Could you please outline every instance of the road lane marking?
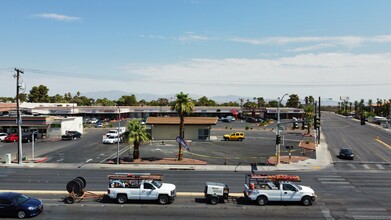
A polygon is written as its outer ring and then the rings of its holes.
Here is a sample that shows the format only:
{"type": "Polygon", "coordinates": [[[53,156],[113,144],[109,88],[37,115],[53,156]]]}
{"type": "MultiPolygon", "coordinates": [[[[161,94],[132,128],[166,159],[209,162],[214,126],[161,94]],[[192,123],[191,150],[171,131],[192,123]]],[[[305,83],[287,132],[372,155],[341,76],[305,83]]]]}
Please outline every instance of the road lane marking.
{"type": "Polygon", "coordinates": [[[391,216],[378,216],[369,215],[365,216],[352,216],[354,220],[355,219],[362,219],[366,220],[370,219],[377,220],[387,219],[391,219],[391,216]]]}
{"type": "Polygon", "coordinates": [[[370,169],[368,165],[366,164],[362,164],[363,168],[366,169],[370,169]]]}
{"type": "Polygon", "coordinates": [[[358,208],[347,208],[348,211],[371,211],[375,212],[386,211],[388,210],[386,208],[376,207],[370,207],[364,208],[366,207],[362,207],[358,208]]]}
{"type": "Polygon", "coordinates": [[[332,181],[346,181],[346,179],[344,178],[318,178],[319,181],[323,181],[327,180],[332,181]]]}
{"type": "Polygon", "coordinates": [[[323,217],[327,219],[328,220],[334,220],[334,219],[331,215],[331,214],[330,210],[329,210],[324,202],[318,202],[318,204],[321,209],[323,217]]]}
{"type": "Polygon", "coordinates": [[[348,166],[349,166],[354,169],[357,169],[355,165],[349,163],[348,166]]]}
{"type": "Polygon", "coordinates": [[[380,164],[375,164],[378,168],[384,170],[385,168],[380,164]]]}
{"type": "Polygon", "coordinates": [[[349,182],[340,182],[336,181],[338,182],[320,182],[323,184],[352,184],[349,182]]]}
{"type": "Polygon", "coordinates": [[[385,146],[391,150],[391,146],[381,140],[379,139],[381,138],[375,138],[376,141],[385,146]]]}

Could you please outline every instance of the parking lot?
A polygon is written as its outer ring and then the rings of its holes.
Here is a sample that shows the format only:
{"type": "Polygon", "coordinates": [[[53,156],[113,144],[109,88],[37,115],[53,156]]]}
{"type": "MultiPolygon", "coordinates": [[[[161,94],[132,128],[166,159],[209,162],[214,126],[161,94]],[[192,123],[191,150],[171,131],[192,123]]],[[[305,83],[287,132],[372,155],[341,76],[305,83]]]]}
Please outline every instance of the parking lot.
{"type": "MultiPolygon", "coordinates": [[[[185,158],[196,159],[205,161],[209,164],[221,165],[226,164],[233,165],[251,163],[265,164],[268,157],[275,154],[275,123],[264,127],[259,127],[255,124],[242,121],[237,121],[229,123],[219,121],[217,125],[212,127],[211,132],[211,141],[195,141],[189,142],[190,147],[190,151],[183,150],[185,158]],[[222,141],[223,134],[229,134],[237,131],[244,132],[246,138],[242,141],[222,141]]],[[[117,144],[101,144],[102,137],[110,128],[86,128],[82,138],[68,141],[54,140],[38,140],[35,144],[34,151],[35,157],[43,158],[47,158],[46,162],[53,163],[104,163],[109,159],[116,158],[117,152],[117,144]]],[[[166,140],[143,143],[140,148],[140,154],[142,158],[150,159],[169,158],[176,158],[178,153],[178,145],[175,140],[166,140]]],[[[300,132],[284,131],[284,144],[281,148],[282,155],[288,155],[285,145],[294,146],[292,155],[302,155],[302,150],[297,148],[298,144],[302,137],[300,132]]],[[[0,143],[0,161],[5,161],[5,154],[11,153],[13,160],[17,153],[17,143],[0,143]]],[[[31,158],[32,154],[32,143],[23,143],[23,157],[31,158]]],[[[129,143],[120,143],[120,151],[121,157],[129,156],[130,151],[129,143]]],[[[305,155],[308,157],[314,157],[314,153],[310,152],[305,155]]]]}

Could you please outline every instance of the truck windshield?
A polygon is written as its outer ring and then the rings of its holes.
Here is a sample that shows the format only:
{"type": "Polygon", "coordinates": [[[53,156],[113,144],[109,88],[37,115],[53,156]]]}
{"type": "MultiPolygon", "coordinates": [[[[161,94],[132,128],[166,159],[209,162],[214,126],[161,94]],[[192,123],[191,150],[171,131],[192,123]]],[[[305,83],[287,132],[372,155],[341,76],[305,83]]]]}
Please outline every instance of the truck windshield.
{"type": "Polygon", "coordinates": [[[155,187],[160,188],[162,185],[160,182],[153,180],[152,183],[155,187]]]}
{"type": "Polygon", "coordinates": [[[300,186],[293,183],[290,183],[300,190],[302,190],[302,186],[301,188],[300,186]]]}

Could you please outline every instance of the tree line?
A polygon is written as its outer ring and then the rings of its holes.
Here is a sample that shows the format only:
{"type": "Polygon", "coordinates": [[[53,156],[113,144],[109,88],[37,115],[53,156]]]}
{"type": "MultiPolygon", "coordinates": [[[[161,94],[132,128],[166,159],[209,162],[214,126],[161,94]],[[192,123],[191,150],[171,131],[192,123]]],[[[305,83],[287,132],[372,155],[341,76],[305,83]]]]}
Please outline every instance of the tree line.
{"type": "MultiPolygon", "coordinates": [[[[101,98],[95,99],[84,96],[78,91],[76,94],[66,93],[63,95],[57,94],[53,96],[49,96],[49,88],[44,85],[38,85],[40,86],[35,86],[27,93],[23,93],[19,95],[20,102],[41,103],[75,103],[79,106],[154,106],[172,106],[175,101],[164,98],[159,98],[155,100],[148,101],[143,99],[139,100],[137,98],[134,94],[121,96],[118,100],[112,100],[105,98],[101,98]]],[[[215,101],[204,96],[198,99],[190,99],[194,106],[230,106],[241,107],[248,111],[253,112],[262,107],[277,107],[279,103],[281,107],[303,108],[307,112],[313,111],[313,108],[315,101],[312,96],[306,96],[304,99],[304,103],[301,103],[300,98],[297,94],[291,94],[284,104],[280,103],[276,100],[270,100],[266,101],[263,97],[254,97],[251,99],[240,99],[238,101],[231,101],[222,103],[218,103],[215,101]]],[[[322,110],[327,110],[337,112],[344,115],[348,115],[353,112],[357,115],[362,115],[366,117],[376,115],[385,117],[389,117],[391,99],[377,99],[376,104],[370,98],[365,106],[364,99],[359,100],[361,101],[349,102],[347,101],[339,102],[337,106],[321,106],[322,110]]],[[[0,102],[15,102],[15,98],[11,97],[0,97],[0,102]]]]}

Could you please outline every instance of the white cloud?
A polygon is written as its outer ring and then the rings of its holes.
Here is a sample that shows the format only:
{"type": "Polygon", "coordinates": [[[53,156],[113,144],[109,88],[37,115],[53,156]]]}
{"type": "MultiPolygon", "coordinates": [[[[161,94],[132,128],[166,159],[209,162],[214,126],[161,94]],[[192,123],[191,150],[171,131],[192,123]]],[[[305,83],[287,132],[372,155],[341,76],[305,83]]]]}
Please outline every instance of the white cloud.
{"type": "Polygon", "coordinates": [[[155,35],[139,35],[139,37],[144,38],[158,39],[165,40],[177,41],[178,42],[185,43],[197,41],[207,41],[212,39],[208,36],[196,34],[192,32],[187,32],[183,34],[182,35],[173,37],[174,36],[155,35]]]}
{"type": "Polygon", "coordinates": [[[325,53],[321,54],[303,54],[295,56],[272,59],[240,59],[236,58],[228,59],[194,59],[186,62],[164,65],[134,65],[126,67],[127,71],[131,73],[138,73],[142,78],[137,80],[161,82],[170,82],[194,84],[240,85],[244,86],[271,85],[335,85],[344,84],[348,85],[364,84],[374,82],[373,74],[376,72],[380,82],[385,82],[391,84],[391,76],[387,73],[391,66],[391,54],[364,54],[358,55],[346,53],[325,53]]]}
{"type": "Polygon", "coordinates": [[[42,18],[55,20],[59,21],[70,22],[81,20],[81,18],[79,17],[68,16],[66,15],[51,13],[40,13],[42,14],[37,14],[34,16],[42,18]]]}
{"type": "Polygon", "coordinates": [[[327,48],[334,47],[334,45],[330,44],[323,43],[319,44],[313,45],[302,47],[286,50],[288,52],[299,52],[310,51],[322,49],[327,48]]]}
{"type": "Polygon", "coordinates": [[[245,43],[255,45],[282,45],[295,44],[316,43],[316,45],[310,46],[307,49],[301,50],[298,47],[297,51],[311,50],[309,49],[313,46],[313,50],[318,49],[329,47],[341,47],[352,48],[361,46],[366,43],[391,43],[391,35],[380,35],[378,36],[367,37],[361,36],[337,36],[333,37],[331,36],[309,37],[278,37],[256,38],[242,38],[240,37],[232,38],[231,41],[245,43]]]}
{"type": "MultiPolygon", "coordinates": [[[[136,93],[169,94],[175,94],[181,91],[192,94],[206,95],[207,97],[219,95],[236,95],[248,97],[259,96],[267,98],[273,98],[285,93],[297,94],[301,97],[309,95],[325,97],[332,97],[337,100],[339,96],[349,96],[352,100],[384,98],[390,99],[389,89],[391,85],[391,76],[388,72],[391,68],[391,53],[367,54],[335,53],[308,53],[293,56],[289,56],[270,59],[244,59],[240,58],[220,59],[193,59],[188,61],[162,65],[158,64],[131,64],[113,72],[122,72],[122,75],[113,75],[110,81],[97,76],[92,80],[90,75],[64,75],[53,73],[50,78],[45,75],[27,74],[23,76],[28,85],[47,85],[51,94],[80,91],[85,92],[101,90],[119,90],[136,93]]],[[[16,79],[9,75],[3,85],[14,85],[16,79]]],[[[8,88],[1,88],[3,95],[12,95],[12,86],[8,88]]]]}
{"type": "Polygon", "coordinates": [[[191,32],[188,32],[183,35],[177,38],[178,40],[182,42],[199,41],[203,41],[210,40],[210,38],[206,36],[200,35],[195,34],[191,32]]]}

